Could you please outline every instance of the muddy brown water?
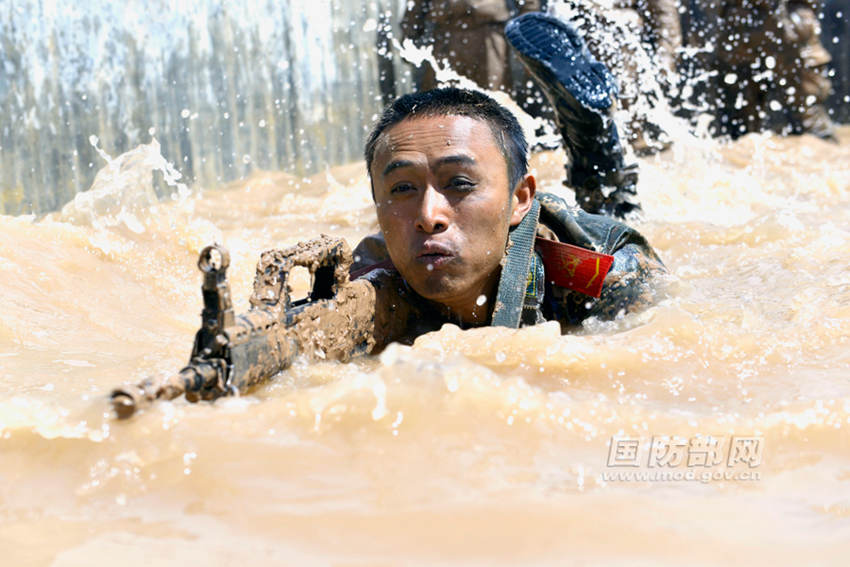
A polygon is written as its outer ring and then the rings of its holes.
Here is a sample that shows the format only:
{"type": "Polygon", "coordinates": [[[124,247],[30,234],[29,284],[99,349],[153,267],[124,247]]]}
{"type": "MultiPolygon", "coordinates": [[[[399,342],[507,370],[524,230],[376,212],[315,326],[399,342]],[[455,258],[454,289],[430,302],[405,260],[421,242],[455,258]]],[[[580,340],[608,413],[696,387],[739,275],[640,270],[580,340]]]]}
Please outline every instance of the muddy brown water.
{"type": "MultiPolygon", "coordinates": [[[[301,180],[279,173],[262,174],[227,188],[146,207],[135,201],[71,222],[68,216],[0,217],[0,544],[4,565],[262,565],[601,564],[605,565],[846,564],[850,530],[850,128],[842,128],[840,146],[805,137],[748,136],[730,145],[692,140],[661,156],[643,160],[640,193],[647,214],[638,224],[671,269],[667,299],[645,312],[608,324],[590,322],[580,336],[560,336],[554,323],[521,330],[444,328],[415,342],[349,363],[300,363],[251,395],[192,405],[183,400],[158,404],[126,422],[113,421],[106,396],[116,383],[174,372],[186,362],[201,308],[197,251],[214,240],[226,244],[233,258],[230,276],[238,311],[246,309],[256,260],[263,249],[292,244],[322,232],[355,240],[376,228],[367,181],[360,162],[301,180]],[[686,443],[687,457],[679,466],[650,462],[654,441],[686,443]],[[749,439],[750,457],[730,464],[731,447],[749,439]],[[710,464],[698,459],[703,442],[714,443],[710,464]],[[669,473],[637,481],[611,473],[669,473]]],[[[547,152],[533,160],[544,190],[559,191],[561,154],[547,152]]],[[[147,193],[133,181],[120,191],[147,193]]]]}

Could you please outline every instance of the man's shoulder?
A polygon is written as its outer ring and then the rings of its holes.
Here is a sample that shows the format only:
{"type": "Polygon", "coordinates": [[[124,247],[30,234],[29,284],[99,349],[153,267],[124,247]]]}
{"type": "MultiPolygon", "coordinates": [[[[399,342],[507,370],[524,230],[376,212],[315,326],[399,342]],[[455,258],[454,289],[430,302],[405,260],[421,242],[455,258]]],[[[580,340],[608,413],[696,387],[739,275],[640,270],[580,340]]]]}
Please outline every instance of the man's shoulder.
{"type": "Polygon", "coordinates": [[[350,271],[351,274],[362,274],[366,270],[374,266],[376,267],[382,265],[390,260],[385,239],[382,233],[378,232],[364,237],[356,246],[352,253],[353,261],[350,271]]]}
{"type": "Polygon", "coordinates": [[[638,248],[660,263],[660,259],[642,234],[625,223],[604,215],[592,214],[568,203],[560,197],[551,193],[539,193],[535,196],[541,205],[540,224],[553,232],[558,241],[571,244],[606,254],[613,254],[618,250],[630,244],[638,248]]]}
{"type": "MultiPolygon", "coordinates": [[[[609,270],[605,276],[599,297],[589,296],[576,289],[568,289],[553,285],[548,288],[549,318],[555,318],[568,327],[580,324],[586,318],[594,316],[604,319],[612,319],[623,313],[643,309],[656,301],[655,277],[666,272],[664,265],[645,237],[640,232],[624,223],[609,217],[587,213],[553,194],[541,193],[537,197],[541,204],[540,220],[538,233],[561,242],[613,257],[609,270]]],[[[547,273],[547,280],[552,281],[552,274],[547,273]]]]}

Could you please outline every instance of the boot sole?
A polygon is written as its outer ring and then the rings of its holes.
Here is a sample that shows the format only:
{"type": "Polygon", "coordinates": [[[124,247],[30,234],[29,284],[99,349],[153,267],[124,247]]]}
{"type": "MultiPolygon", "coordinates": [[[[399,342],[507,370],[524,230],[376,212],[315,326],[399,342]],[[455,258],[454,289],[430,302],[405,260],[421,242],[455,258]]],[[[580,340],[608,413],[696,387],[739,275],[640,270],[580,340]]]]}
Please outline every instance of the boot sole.
{"type": "Polygon", "coordinates": [[[529,13],[512,20],[506,25],[505,36],[514,48],[526,59],[532,72],[538,74],[543,82],[560,86],[559,93],[577,114],[584,114],[576,106],[603,114],[610,110],[617,96],[616,82],[605,66],[595,60],[576,30],[560,20],[540,13],[529,13]]]}

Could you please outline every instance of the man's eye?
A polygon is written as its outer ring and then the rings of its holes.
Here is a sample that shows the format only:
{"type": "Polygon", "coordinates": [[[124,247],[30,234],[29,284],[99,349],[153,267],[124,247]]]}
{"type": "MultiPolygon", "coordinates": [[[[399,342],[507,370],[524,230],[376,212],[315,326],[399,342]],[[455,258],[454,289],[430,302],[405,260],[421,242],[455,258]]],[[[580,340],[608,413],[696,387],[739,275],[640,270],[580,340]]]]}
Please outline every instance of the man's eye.
{"type": "Polygon", "coordinates": [[[453,177],[449,183],[449,187],[453,189],[462,190],[470,190],[475,187],[475,183],[471,180],[467,178],[463,177],[453,177]]]}
{"type": "Polygon", "coordinates": [[[390,190],[391,194],[398,194],[416,190],[412,184],[408,183],[400,183],[393,186],[390,190]]]}

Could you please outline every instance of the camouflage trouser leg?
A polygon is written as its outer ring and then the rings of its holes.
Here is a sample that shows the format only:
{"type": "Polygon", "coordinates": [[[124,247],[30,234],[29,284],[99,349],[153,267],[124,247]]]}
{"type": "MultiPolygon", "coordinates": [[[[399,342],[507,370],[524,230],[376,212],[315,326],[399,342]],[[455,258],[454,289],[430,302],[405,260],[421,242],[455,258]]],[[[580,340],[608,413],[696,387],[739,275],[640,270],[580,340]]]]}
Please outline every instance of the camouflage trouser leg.
{"type": "Polygon", "coordinates": [[[748,133],[761,131],[768,127],[766,116],[768,102],[767,98],[769,83],[762,79],[758,79],[748,65],[730,65],[723,62],[717,62],[718,74],[721,80],[719,86],[723,103],[721,110],[718,114],[719,126],[719,133],[736,138],[748,133]],[[728,76],[735,77],[735,82],[728,84],[722,79],[728,76]]]}
{"type": "Polygon", "coordinates": [[[608,214],[619,217],[641,208],[635,197],[637,177],[637,164],[627,164],[617,128],[612,115],[617,93],[616,81],[606,66],[595,59],[576,30],[561,20],[543,14],[527,14],[509,22],[505,33],[520,58],[538,82],[555,110],[555,120],[564,141],[564,147],[570,162],[566,167],[567,185],[575,190],[577,204],[587,212],[608,214]]]}
{"type": "Polygon", "coordinates": [[[788,37],[796,40],[795,48],[792,54],[793,60],[797,67],[795,76],[791,83],[799,92],[796,103],[792,108],[791,116],[792,128],[827,139],[834,139],[834,127],[826,109],[826,102],[831,92],[831,83],[827,75],[827,66],[832,58],[820,42],[820,26],[816,12],[823,8],[816,2],[809,2],[802,4],[793,2],[789,10],[789,23],[787,27],[788,37]]]}
{"type": "Polygon", "coordinates": [[[649,155],[668,148],[671,144],[669,136],[652,116],[669,86],[667,79],[675,68],[675,64],[669,61],[670,68],[665,67],[660,54],[655,54],[644,40],[646,22],[637,9],[637,2],[616,2],[612,8],[606,2],[597,0],[570,0],[556,7],[555,13],[576,28],[585,40],[592,54],[607,66],[617,79],[620,88],[617,103],[622,138],[638,155],[649,155]]]}
{"type": "MultiPolygon", "coordinates": [[[[433,53],[438,62],[443,65],[447,64],[455,72],[471,80],[483,89],[507,91],[511,85],[507,43],[503,34],[503,24],[487,24],[467,27],[447,27],[436,32],[433,53]]],[[[433,88],[437,86],[434,71],[429,67],[422,88],[433,88]]]]}
{"type": "Polygon", "coordinates": [[[799,72],[799,87],[801,94],[791,113],[792,131],[802,133],[809,133],[823,139],[835,139],[834,126],[829,116],[825,103],[831,89],[831,84],[826,74],[828,69],[824,66],[820,68],[802,68],[799,72]]]}
{"type": "Polygon", "coordinates": [[[831,58],[820,42],[820,28],[816,13],[818,0],[751,0],[746,4],[731,0],[725,0],[720,13],[723,24],[719,38],[718,65],[721,81],[731,72],[733,78],[729,84],[721,85],[722,112],[721,129],[736,137],[745,133],[769,129],[783,133],[810,133],[825,138],[833,137],[833,127],[825,107],[825,102],[830,92],[830,84],[824,71],[831,58]]]}

